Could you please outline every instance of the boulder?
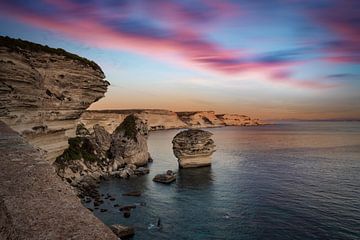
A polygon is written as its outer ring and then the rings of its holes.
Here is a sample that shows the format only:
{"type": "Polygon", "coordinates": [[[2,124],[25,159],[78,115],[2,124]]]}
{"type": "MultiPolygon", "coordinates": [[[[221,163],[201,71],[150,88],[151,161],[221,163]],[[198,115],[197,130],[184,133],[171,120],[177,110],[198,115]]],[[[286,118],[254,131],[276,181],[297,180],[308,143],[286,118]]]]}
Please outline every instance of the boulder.
{"type": "Polygon", "coordinates": [[[139,176],[140,175],[144,175],[149,173],[150,172],[149,168],[145,167],[140,167],[134,170],[134,174],[139,176]]]}
{"type": "Polygon", "coordinates": [[[137,196],[135,197],[141,196],[141,192],[137,191],[132,191],[130,192],[124,193],[121,195],[126,196],[137,196]]]}
{"type": "Polygon", "coordinates": [[[153,181],[167,184],[171,183],[176,180],[176,174],[170,170],[169,169],[166,173],[162,174],[157,174],[153,179],[153,181]]]}
{"type": "Polygon", "coordinates": [[[116,225],[111,225],[110,228],[119,238],[127,238],[133,236],[135,233],[134,228],[132,227],[127,226],[118,224],[114,224],[116,225]]]}
{"type": "Polygon", "coordinates": [[[135,114],[133,114],[126,117],[122,123],[117,127],[112,135],[112,140],[111,145],[109,150],[111,158],[123,165],[128,164],[133,164],[137,166],[142,166],[148,163],[149,156],[147,142],[148,129],[146,124],[135,114]]]}
{"type": "Polygon", "coordinates": [[[211,165],[211,156],[214,151],[215,153],[215,145],[213,140],[211,139],[212,133],[203,130],[195,129],[188,130],[182,131],[175,136],[172,142],[173,144],[173,150],[174,154],[178,160],[180,168],[186,168],[207,166],[211,165]]]}

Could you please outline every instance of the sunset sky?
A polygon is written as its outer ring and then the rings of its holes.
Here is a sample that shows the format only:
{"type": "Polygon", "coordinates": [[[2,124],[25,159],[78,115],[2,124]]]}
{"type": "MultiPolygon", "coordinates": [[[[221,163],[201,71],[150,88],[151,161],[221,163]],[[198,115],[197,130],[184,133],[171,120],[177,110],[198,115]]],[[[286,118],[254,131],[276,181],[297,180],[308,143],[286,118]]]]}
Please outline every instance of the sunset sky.
{"type": "Polygon", "coordinates": [[[100,0],[83,1],[79,0],[40,0],[36,1],[16,0],[0,0],[0,34],[61,48],[93,60],[101,66],[111,84],[105,98],[92,105],[91,109],[153,108],[179,111],[188,110],[214,110],[219,113],[239,113],[266,119],[277,119],[296,118],[307,119],[340,118],[360,118],[360,0],[323,1],[289,0],[232,1],[228,0],[100,0]]]}

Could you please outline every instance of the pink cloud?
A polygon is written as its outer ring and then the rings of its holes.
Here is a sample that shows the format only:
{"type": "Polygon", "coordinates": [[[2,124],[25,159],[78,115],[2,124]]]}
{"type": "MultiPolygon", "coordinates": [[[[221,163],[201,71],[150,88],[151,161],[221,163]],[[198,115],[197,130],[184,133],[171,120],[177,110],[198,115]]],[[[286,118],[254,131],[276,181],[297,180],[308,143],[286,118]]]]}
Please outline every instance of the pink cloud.
{"type": "MultiPolygon", "coordinates": [[[[333,87],[336,86],[312,80],[306,81],[291,78],[289,71],[286,75],[281,75],[290,65],[296,63],[280,62],[264,62],[250,61],[251,57],[239,50],[234,51],[225,49],[219,45],[203,39],[199,34],[189,29],[184,29],[183,26],[174,28],[158,35],[152,33],[148,34],[141,32],[126,31],[129,29],[114,28],[104,23],[102,19],[98,19],[91,14],[91,17],[87,17],[86,14],[74,15],[73,10],[81,8],[73,2],[67,1],[59,3],[53,0],[46,0],[46,2],[62,9],[65,13],[70,11],[69,16],[45,16],[14,5],[3,3],[0,4],[3,13],[21,22],[37,27],[61,33],[67,36],[90,45],[103,48],[128,50],[152,56],[159,56],[171,54],[180,56],[182,60],[190,64],[195,64],[201,68],[207,70],[219,72],[225,74],[240,74],[248,72],[259,72],[265,74],[269,82],[285,84],[300,88],[317,89],[333,87]]],[[[186,13],[176,9],[177,16],[172,20],[175,22],[187,17],[186,13]]],[[[173,5],[165,5],[164,8],[174,8],[179,6],[173,5]]],[[[224,8],[229,7],[223,3],[213,2],[221,5],[224,8]]]]}

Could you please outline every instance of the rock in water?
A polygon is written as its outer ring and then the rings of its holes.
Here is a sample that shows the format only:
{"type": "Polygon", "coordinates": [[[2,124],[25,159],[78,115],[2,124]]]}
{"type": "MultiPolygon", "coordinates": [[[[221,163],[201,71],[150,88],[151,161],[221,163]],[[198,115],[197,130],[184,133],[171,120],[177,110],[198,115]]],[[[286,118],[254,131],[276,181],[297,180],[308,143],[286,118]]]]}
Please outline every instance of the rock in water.
{"type": "Polygon", "coordinates": [[[110,228],[119,238],[127,238],[133,236],[135,233],[134,228],[118,224],[114,224],[116,225],[111,225],[110,228]]]}
{"type": "Polygon", "coordinates": [[[171,183],[176,180],[176,174],[170,170],[169,169],[166,173],[162,174],[157,174],[153,179],[153,181],[167,184],[171,183]]]}
{"type": "Polygon", "coordinates": [[[193,130],[186,130],[179,133],[175,136],[172,142],[173,144],[173,150],[174,154],[178,159],[179,164],[180,168],[186,168],[207,166],[211,165],[211,156],[214,151],[215,153],[215,145],[213,140],[211,139],[212,133],[202,130],[193,130]]]}
{"type": "Polygon", "coordinates": [[[149,156],[147,142],[148,131],[147,124],[140,119],[135,113],[126,117],[124,121],[117,127],[112,135],[112,142],[109,151],[112,158],[116,161],[122,164],[133,164],[137,166],[142,166],[148,163],[149,156]]]}

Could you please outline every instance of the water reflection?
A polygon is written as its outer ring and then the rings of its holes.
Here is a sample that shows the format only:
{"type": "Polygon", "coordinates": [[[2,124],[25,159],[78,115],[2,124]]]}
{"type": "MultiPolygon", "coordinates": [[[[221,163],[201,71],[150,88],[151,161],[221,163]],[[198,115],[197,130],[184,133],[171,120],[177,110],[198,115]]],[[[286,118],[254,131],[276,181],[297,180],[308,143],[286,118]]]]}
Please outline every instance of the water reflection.
{"type": "Polygon", "coordinates": [[[196,189],[200,188],[202,189],[211,186],[214,180],[214,175],[213,175],[211,167],[209,166],[210,167],[195,168],[183,169],[179,169],[176,183],[178,188],[182,189],[180,188],[196,189]]]}

